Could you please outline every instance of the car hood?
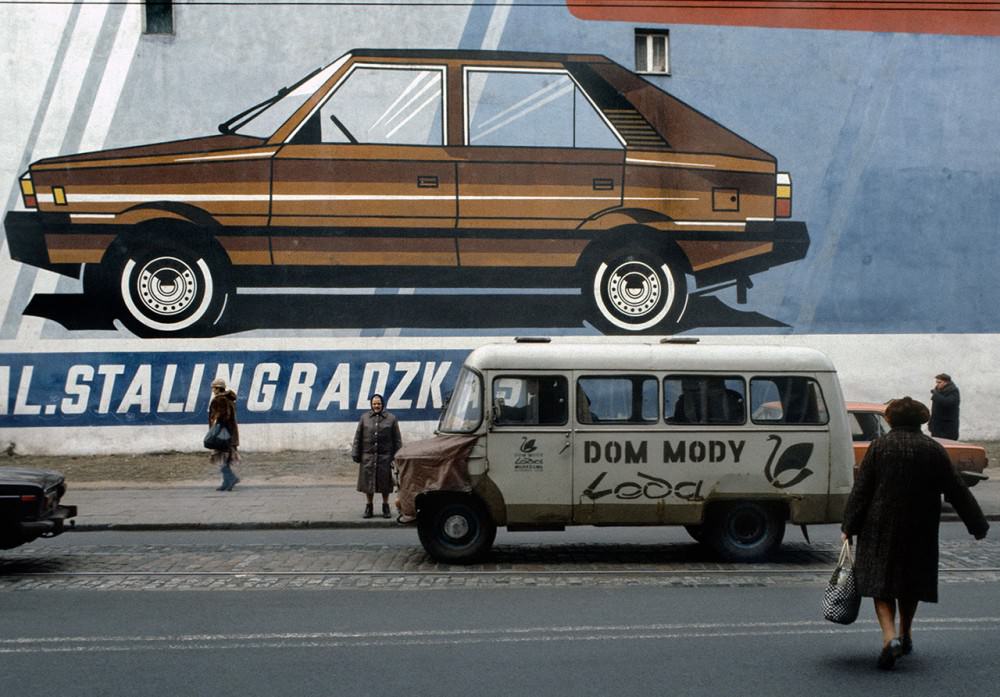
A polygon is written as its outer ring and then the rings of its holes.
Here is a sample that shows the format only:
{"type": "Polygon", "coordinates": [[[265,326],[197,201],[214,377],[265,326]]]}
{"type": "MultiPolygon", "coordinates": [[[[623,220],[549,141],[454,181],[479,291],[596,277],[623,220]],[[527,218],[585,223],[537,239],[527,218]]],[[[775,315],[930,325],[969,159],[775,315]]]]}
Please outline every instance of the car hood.
{"type": "Polygon", "coordinates": [[[36,166],[49,166],[70,163],[99,160],[122,159],[190,153],[202,153],[220,150],[230,150],[260,146],[267,141],[263,139],[239,135],[216,135],[204,137],[145,145],[120,148],[47,158],[36,162],[36,166]]]}
{"type": "Polygon", "coordinates": [[[44,489],[48,489],[61,483],[65,477],[58,471],[0,467],[0,485],[36,485],[44,489]]]}

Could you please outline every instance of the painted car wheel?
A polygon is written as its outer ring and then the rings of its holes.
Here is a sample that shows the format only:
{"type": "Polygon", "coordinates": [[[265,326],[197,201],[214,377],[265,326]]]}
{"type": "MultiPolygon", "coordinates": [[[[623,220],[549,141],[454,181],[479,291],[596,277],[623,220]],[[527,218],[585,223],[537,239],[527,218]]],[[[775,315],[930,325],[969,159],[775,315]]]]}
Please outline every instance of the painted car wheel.
{"type": "Polygon", "coordinates": [[[686,276],[665,259],[644,250],[636,250],[608,261],[600,261],[593,272],[590,287],[583,290],[590,295],[595,311],[594,319],[605,331],[636,333],[669,330],[671,324],[676,324],[682,316],[687,304],[686,276]]]}
{"type": "Polygon", "coordinates": [[[492,546],[496,532],[496,525],[483,505],[469,495],[434,502],[418,511],[418,534],[421,542],[428,554],[435,560],[448,563],[471,563],[481,558],[492,546]]]}
{"type": "Polygon", "coordinates": [[[140,336],[188,336],[206,333],[220,318],[228,300],[229,290],[209,255],[196,253],[180,248],[166,250],[150,250],[139,253],[127,253],[121,263],[118,278],[117,296],[122,306],[121,318],[128,328],[140,336]]]}

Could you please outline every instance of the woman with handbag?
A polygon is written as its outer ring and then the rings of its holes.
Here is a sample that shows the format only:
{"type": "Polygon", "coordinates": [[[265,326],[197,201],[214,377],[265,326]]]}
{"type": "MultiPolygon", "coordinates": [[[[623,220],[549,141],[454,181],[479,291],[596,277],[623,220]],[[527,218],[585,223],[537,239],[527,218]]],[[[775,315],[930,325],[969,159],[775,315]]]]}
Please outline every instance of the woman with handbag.
{"type": "Polygon", "coordinates": [[[858,539],[854,569],[859,595],[873,598],[877,617],[882,633],[882,647],[877,664],[880,669],[892,669],[897,658],[913,651],[912,622],[919,602],[937,602],[938,538],[942,493],[946,497],[975,539],[984,539],[989,526],[979,506],[941,445],[921,432],[921,425],[929,420],[929,411],[925,405],[908,397],[890,401],[884,413],[892,431],[872,442],[861,465],[844,513],[841,536],[845,541],[856,535],[858,539]]]}
{"type": "Polygon", "coordinates": [[[360,417],[353,442],[352,460],[359,465],[357,490],[366,495],[366,506],[363,514],[363,518],[372,518],[374,514],[373,507],[374,493],[380,493],[382,497],[382,518],[391,518],[388,497],[394,486],[391,467],[395,453],[402,447],[401,435],[397,418],[389,412],[384,410],[384,401],[382,395],[376,394],[371,397],[371,409],[360,417]]]}
{"type": "Polygon", "coordinates": [[[232,466],[239,463],[240,457],[238,452],[239,436],[236,414],[236,392],[227,389],[224,379],[217,378],[211,382],[212,396],[209,407],[209,416],[208,421],[210,429],[219,424],[229,433],[229,443],[219,442],[211,444],[213,451],[209,460],[218,468],[222,475],[222,482],[217,491],[232,491],[235,485],[240,482],[240,478],[234,473],[232,466]]]}

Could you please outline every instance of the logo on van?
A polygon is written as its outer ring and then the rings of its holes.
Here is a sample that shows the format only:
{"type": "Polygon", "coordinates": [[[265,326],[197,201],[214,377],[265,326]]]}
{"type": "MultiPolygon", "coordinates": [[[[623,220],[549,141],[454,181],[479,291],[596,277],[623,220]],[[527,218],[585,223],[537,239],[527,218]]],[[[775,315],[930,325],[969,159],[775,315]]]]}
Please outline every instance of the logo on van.
{"type": "Polygon", "coordinates": [[[782,489],[791,487],[801,482],[814,473],[807,466],[815,445],[809,442],[793,444],[783,451],[775,464],[775,459],[781,447],[782,439],[776,435],[769,435],[767,439],[774,442],[774,447],[765,467],[764,474],[768,481],[777,488],[782,489]],[[779,478],[785,473],[791,473],[790,477],[779,478]]]}
{"type": "Polygon", "coordinates": [[[535,440],[522,436],[522,442],[519,448],[519,453],[516,457],[514,463],[515,471],[539,471],[543,470],[544,460],[544,453],[538,452],[538,447],[535,440]]]}

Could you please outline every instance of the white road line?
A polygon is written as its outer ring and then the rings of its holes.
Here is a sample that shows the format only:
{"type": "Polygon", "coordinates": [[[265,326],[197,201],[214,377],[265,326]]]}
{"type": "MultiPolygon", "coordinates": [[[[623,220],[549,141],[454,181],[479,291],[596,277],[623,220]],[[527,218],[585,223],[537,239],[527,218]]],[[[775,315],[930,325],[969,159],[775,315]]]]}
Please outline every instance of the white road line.
{"type": "MultiPolygon", "coordinates": [[[[737,623],[698,623],[682,624],[550,626],[515,628],[483,628],[440,630],[406,630],[371,632],[206,634],[147,636],[18,637],[0,640],[0,654],[63,653],[89,653],[164,650],[220,650],[258,648],[314,648],[454,645],[543,642],[681,640],[743,637],[796,636],[868,633],[874,631],[875,621],[861,621],[850,627],[835,627],[826,622],[814,621],[737,623]]],[[[921,621],[920,633],[941,632],[1000,631],[1000,618],[937,618],[921,621]]]]}

